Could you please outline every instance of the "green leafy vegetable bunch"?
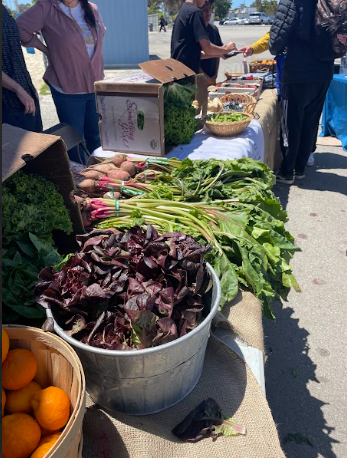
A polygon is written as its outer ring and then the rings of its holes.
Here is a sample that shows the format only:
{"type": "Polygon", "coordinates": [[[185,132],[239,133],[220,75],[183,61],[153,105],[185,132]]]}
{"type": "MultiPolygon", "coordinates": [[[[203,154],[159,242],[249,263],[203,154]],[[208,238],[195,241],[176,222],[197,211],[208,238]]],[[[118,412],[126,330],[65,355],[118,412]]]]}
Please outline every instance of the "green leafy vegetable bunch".
{"type": "Polygon", "coordinates": [[[3,245],[7,246],[12,243],[27,238],[27,234],[31,233],[42,239],[52,241],[52,230],[61,230],[68,234],[72,233],[72,224],[67,210],[62,197],[56,185],[39,176],[26,174],[22,171],[18,171],[11,177],[3,183],[2,188],[3,203],[2,212],[2,229],[3,245]]]}
{"type": "Polygon", "coordinates": [[[192,84],[173,83],[165,86],[164,93],[164,123],[165,143],[169,145],[189,144],[198,128],[198,122],[195,117],[195,110],[192,106],[192,102],[194,98],[196,90],[196,86],[192,84]]]}

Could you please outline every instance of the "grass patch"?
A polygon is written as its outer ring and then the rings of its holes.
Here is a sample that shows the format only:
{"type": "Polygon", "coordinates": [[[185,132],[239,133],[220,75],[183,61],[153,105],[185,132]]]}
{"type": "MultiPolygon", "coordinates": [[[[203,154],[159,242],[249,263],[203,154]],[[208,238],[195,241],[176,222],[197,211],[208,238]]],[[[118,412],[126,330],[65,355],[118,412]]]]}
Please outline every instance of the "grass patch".
{"type": "Polygon", "coordinates": [[[40,90],[40,95],[49,95],[51,93],[50,90],[49,86],[45,83],[44,83],[40,90]]]}

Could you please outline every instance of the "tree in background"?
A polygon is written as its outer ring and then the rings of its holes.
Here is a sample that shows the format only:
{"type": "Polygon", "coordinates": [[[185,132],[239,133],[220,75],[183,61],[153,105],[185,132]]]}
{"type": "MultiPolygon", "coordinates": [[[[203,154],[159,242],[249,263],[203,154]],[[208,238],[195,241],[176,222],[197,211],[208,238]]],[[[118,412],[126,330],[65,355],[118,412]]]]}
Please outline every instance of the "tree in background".
{"type": "Polygon", "coordinates": [[[25,4],[21,4],[17,5],[19,6],[19,13],[22,13],[28,9],[32,6],[32,2],[31,4],[29,3],[25,4]]]}
{"type": "Polygon", "coordinates": [[[148,14],[159,14],[160,12],[160,7],[162,2],[155,1],[151,0],[148,0],[148,14]]]}
{"type": "Polygon", "coordinates": [[[166,0],[163,2],[166,9],[167,9],[170,16],[176,16],[180,8],[184,2],[184,0],[166,0]]]}
{"type": "Polygon", "coordinates": [[[261,0],[256,0],[249,6],[257,9],[257,12],[264,12],[263,5],[263,1],[261,0]]]}
{"type": "Polygon", "coordinates": [[[218,18],[223,18],[228,16],[229,11],[232,6],[232,1],[230,0],[215,0],[214,7],[215,13],[218,18]]]}
{"type": "Polygon", "coordinates": [[[273,15],[276,13],[278,6],[278,1],[276,0],[256,0],[249,6],[256,8],[258,12],[264,12],[269,16],[273,15]]]}

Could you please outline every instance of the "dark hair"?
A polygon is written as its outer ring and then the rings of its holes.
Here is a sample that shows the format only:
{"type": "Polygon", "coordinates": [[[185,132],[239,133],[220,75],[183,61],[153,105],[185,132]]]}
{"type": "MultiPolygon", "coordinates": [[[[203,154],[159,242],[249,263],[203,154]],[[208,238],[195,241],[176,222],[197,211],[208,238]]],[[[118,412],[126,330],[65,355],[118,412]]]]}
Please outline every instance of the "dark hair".
{"type": "Polygon", "coordinates": [[[86,23],[90,26],[96,28],[96,21],[93,10],[88,0],[80,0],[80,2],[84,11],[86,23]]]}
{"type": "MultiPolygon", "coordinates": [[[[84,17],[87,24],[91,27],[96,28],[96,21],[93,10],[88,0],[79,0],[82,7],[84,11],[84,17]]],[[[59,0],[62,2],[63,4],[63,0],[59,0]]]]}

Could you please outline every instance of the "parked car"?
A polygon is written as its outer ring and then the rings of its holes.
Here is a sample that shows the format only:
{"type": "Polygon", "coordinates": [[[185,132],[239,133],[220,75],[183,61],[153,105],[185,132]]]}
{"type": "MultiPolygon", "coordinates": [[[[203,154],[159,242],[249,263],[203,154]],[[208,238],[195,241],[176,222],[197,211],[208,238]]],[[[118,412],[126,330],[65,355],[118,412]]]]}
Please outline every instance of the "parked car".
{"type": "Polygon", "coordinates": [[[269,18],[270,22],[268,23],[273,24],[275,17],[276,16],[269,16],[269,18]]]}
{"type": "Polygon", "coordinates": [[[249,18],[245,18],[244,20],[243,18],[243,25],[249,25],[249,18]]]}
{"type": "Polygon", "coordinates": [[[231,19],[230,19],[224,22],[224,25],[242,25],[243,23],[243,21],[241,19],[237,18],[233,18],[231,19]]]}
{"type": "Polygon", "coordinates": [[[261,12],[256,12],[258,13],[251,13],[249,17],[249,24],[270,24],[270,19],[265,13],[261,12]]]}
{"type": "Polygon", "coordinates": [[[219,24],[220,25],[224,25],[224,22],[228,19],[223,18],[225,19],[220,19],[219,24]]]}

